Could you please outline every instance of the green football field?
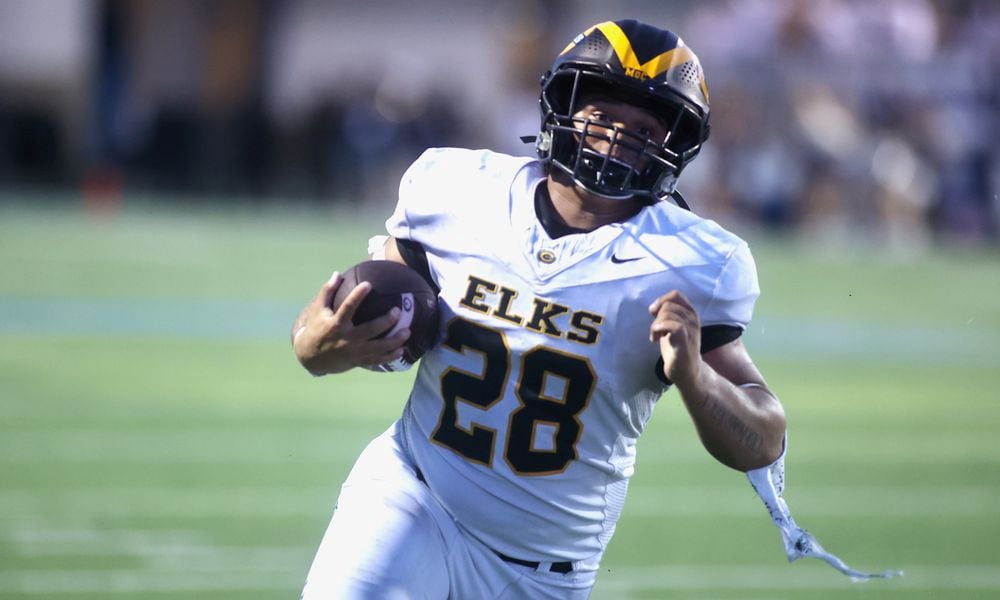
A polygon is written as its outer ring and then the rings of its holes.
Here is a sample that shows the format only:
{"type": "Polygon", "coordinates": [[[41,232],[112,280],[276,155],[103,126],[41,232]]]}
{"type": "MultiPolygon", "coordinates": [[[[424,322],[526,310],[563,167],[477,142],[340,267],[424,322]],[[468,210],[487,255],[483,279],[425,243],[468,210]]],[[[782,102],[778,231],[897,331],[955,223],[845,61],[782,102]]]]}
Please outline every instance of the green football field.
{"type": "MultiPolygon", "coordinates": [[[[299,308],[334,270],[359,261],[376,220],[324,211],[129,208],[117,215],[92,215],[57,207],[18,208],[0,204],[0,597],[37,599],[178,598],[249,599],[296,598],[347,469],[368,440],[387,427],[401,409],[412,374],[355,373],[315,380],[299,368],[289,348],[288,329],[299,308]]],[[[1000,598],[1000,253],[972,250],[935,251],[920,258],[889,258],[873,246],[836,247],[750,236],[764,291],[746,342],[785,407],[790,425],[786,498],[799,524],[857,569],[905,569],[903,579],[856,584],[814,559],[787,564],[779,536],[743,475],[716,464],[701,448],[675,393],[665,395],[640,446],[637,471],[619,528],[606,556],[593,599],[875,599],[1000,598]]]]}

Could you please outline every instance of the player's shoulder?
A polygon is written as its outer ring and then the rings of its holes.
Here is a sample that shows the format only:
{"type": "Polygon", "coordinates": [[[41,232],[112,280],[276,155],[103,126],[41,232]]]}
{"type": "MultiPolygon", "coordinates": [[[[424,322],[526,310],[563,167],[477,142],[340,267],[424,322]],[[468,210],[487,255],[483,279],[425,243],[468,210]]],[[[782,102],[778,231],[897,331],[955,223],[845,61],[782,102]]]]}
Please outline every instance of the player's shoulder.
{"type": "Polygon", "coordinates": [[[680,207],[668,201],[661,201],[645,209],[641,219],[637,220],[635,234],[654,250],[659,250],[666,255],[677,255],[678,246],[682,246],[689,253],[695,254],[704,262],[722,264],[735,254],[750,253],[746,241],[717,222],[680,207]]]}
{"type": "Polygon", "coordinates": [[[425,151],[407,170],[400,183],[397,207],[387,226],[392,235],[399,237],[454,235],[455,231],[478,230],[509,220],[510,202],[512,196],[523,197],[523,192],[535,178],[542,176],[542,169],[537,159],[512,156],[488,150],[474,150],[458,148],[433,148],[425,151]]]}
{"type": "Polygon", "coordinates": [[[460,185],[472,180],[483,180],[484,178],[511,179],[521,170],[538,161],[532,157],[513,156],[486,149],[471,149],[448,147],[438,147],[425,150],[406,171],[401,185],[418,185],[422,183],[433,182],[439,185],[450,182],[454,185],[460,185]]]}
{"type": "Polygon", "coordinates": [[[680,275],[685,285],[685,293],[698,309],[703,324],[725,324],[744,328],[749,323],[759,288],[755,263],[747,242],[715,221],[698,215],[668,202],[660,202],[644,211],[643,218],[638,221],[635,235],[631,236],[644,250],[657,258],[659,263],[669,267],[662,271],[664,277],[674,278],[680,275]]]}
{"type": "Polygon", "coordinates": [[[425,151],[407,170],[400,183],[398,208],[403,210],[412,217],[422,215],[439,219],[449,217],[473,218],[469,213],[504,209],[513,190],[526,186],[517,184],[541,176],[542,170],[538,159],[512,156],[488,150],[474,150],[458,148],[433,148],[425,151]]]}

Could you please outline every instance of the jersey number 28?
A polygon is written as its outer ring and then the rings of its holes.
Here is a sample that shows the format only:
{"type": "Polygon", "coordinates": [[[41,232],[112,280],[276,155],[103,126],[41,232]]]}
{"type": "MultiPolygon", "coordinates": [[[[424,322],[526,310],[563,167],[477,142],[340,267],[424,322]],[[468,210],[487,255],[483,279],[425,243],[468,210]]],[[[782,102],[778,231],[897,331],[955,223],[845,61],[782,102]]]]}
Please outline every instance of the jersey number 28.
{"type": "MultiPolygon", "coordinates": [[[[586,357],[560,352],[544,346],[536,346],[522,355],[518,378],[514,390],[520,405],[509,417],[504,457],[508,465],[521,475],[547,475],[562,472],[577,456],[576,445],[583,430],[577,415],[587,406],[596,383],[594,371],[586,357]],[[552,388],[558,390],[558,396],[546,395],[550,376],[562,380],[552,388]],[[537,435],[543,431],[552,433],[552,441],[543,445],[537,435]]],[[[434,441],[449,448],[470,460],[491,466],[496,444],[496,430],[473,423],[469,429],[459,424],[458,403],[463,402],[486,411],[503,398],[508,384],[511,353],[503,332],[460,318],[449,323],[443,345],[458,353],[476,352],[482,356],[483,367],[480,373],[473,373],[450,366],[441,376],[441,388],[444,404],[438,425],[431,437],[434,441]]]]}

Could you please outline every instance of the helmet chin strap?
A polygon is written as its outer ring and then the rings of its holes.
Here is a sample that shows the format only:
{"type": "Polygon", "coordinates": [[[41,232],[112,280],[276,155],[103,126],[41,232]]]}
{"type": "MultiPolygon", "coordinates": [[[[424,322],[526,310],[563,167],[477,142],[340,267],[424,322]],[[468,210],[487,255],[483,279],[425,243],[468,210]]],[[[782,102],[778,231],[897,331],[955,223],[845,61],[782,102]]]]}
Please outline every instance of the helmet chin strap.
{"type": "Polygon", "coordinates": [[[676,205],[685,210],[692,211],[684,198],[680,192],[675,189],[668,197],[673,200],[676,205]]]}

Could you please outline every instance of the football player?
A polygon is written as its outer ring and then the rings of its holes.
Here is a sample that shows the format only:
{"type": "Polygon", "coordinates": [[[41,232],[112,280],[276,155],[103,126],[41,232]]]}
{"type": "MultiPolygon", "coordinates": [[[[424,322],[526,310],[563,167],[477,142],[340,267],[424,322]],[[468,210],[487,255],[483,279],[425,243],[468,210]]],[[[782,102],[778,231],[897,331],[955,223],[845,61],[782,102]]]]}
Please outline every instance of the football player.
{"type": "MultiPolygon", "coordinates": [[[[541,81],[541,130],[535,142],[537,158],[514,157],[483,150],[430,149],[403,174],[396,211],[387,220],[388,235],[373,240],[372,258],[400,261],[421,272],[439,292],[440,342],[423,357],[402,416],[364,450],[344,484],[335,511],[307,578],[303,598],[587,598],[620,514],[635,461],[636,445],[659,398],[671,387],[677,390],[708,453],[733,469],[777,476],[784,447],[785,417],[781,405],[754,364],[741,339],[759,292],[754,261],[744,240],[690,211],[676,189],[678,177],[709,136],[709,97],[697,56],[674,33],[632,20],[598,23],[575,38],[559,55],[541,81]]],[[[314,375],[399,361],[407,329],[384,339],[370,339],[396,322],[395,312],[355,328],[350,319],[370,287],[361,283],[335,311],[326,305],[342,279],[335,273],[293,325],[293,345],[298,359],[314,375]]]]}

